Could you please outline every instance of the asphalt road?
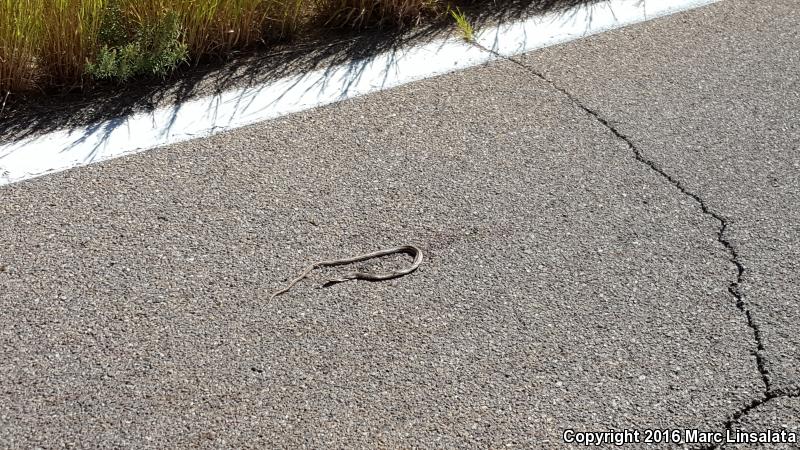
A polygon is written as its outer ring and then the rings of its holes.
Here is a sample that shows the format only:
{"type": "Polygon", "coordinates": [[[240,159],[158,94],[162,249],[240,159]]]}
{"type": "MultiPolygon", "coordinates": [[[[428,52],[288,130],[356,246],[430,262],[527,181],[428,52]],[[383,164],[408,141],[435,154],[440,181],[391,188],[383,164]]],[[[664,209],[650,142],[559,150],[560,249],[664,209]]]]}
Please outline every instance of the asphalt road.
{"type": "MultiPolygon", "coordinates": [[[[699,430],[798,428],[798,212],[798,38],[800,17],[789,0],[761,6],[729,0],[717,5],[545,50],[215,136],[0,188],[0,400],[0,441],[3,447],[216,447],[303,446],[316,447],[555,447],[566,430],[674,428],[699,430]],[[416,273],[387,283],[350,282],[319,289],[324,270],[270,303],[269,295],[313,260],[348,256],[406,243],[422,246],[427,259],[416,273]]],[[[407,263],[395,258],[380,264],[386,267],[407,263]]]]}
{"type": "Polygon", "coordinates": [[[727,1],[644,27],[635,27],[581,42],[524,56],[519,61],[559,85],[616,127],[647,158],[705,202],[710,211],[724,218],[727,225],[725,236],[733,246],[744,269],[738,288],[758,339],[768,396],[800,396],[800,249],[800,59],[800,12],[796,1],[763,2],[727,1]]]}

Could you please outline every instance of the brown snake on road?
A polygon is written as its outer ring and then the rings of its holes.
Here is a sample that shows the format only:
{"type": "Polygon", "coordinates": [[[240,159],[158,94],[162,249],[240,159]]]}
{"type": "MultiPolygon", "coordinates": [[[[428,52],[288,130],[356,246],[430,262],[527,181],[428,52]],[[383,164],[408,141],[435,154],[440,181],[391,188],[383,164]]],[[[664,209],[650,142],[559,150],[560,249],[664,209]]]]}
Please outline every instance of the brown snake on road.
{"type": "Polygon", "coordinates": [[[423,258],[422,252],[418,247],[411,245],[405,245],[386,249],[349,258],[340,259],[315,262],[304,270],[301,275],[291,281],[287,287],[272,294],[270,300],[289,291],[293,286],[309,275],[312,270],[318,267],[330,267],[349,264],[397,253],[405,253],[415,257],[412,263],[409,267],[394,271],[384,273],[350,272],[338,278],[333,278],[328,280],[325,285],[347,281],[348,280],[359,279],[371,281],[381,281],[395,278],[409,274],[416,270],[422,262],[423,258]]]}

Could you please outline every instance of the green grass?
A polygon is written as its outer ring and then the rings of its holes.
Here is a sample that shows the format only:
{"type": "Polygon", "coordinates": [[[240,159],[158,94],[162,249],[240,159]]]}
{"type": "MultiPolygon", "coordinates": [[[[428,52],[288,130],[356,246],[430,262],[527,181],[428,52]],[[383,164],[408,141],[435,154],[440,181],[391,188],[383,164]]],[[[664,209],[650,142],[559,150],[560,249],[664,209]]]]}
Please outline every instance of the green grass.
{"type": "MultiPolygon", "coordinates": [[[[120,81],[143,75],[163,76],[186,61],[193,62],[209,56],[223,57],[235,50],[293,38],[309,30],[330,27],[357,29],[373,26],[398,27],[413,25],[426,15],[438,15],[449,8],[448,0],[0,0],[0,98],[7,93],[52,88],[70,89],[84,87],[98,80],[110,79],[120,81]]],[[[460,28],[471,35],[471,27],[460,12],[452,12],[460,28]]]]}
{"type": "Polygon", "coordinates": [[[463,39],[468,42],[474,42],[474,31],[473,27],[464,14],[457,7],[455,10],[450,10],[451,15],[455,21],[458,28],[461,31],[463,39]]]}

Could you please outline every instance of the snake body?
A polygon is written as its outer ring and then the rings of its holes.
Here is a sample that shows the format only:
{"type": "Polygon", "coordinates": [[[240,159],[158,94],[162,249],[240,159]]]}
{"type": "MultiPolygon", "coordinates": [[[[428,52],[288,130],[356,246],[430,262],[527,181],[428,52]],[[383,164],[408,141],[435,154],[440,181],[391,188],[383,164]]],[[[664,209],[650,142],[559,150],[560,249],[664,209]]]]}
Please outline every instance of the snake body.
{"type": "Polygon", "coordinates": [[[352,272],[345,274],[341,277],[329,279],[326,283],[326,285],[357,279],[372,281],[380,281],[387,280],[403,276],[411,273],[417,269],[423,260],[423,256],[422,252],[418,247],[411,245],[405,245],[381,250],[348,258],[315,262],[309,266],[296,278],[290,282],[288,286],[272,294],[270,300],[289,291],[296,284],[308,276],[311,271],[319,267],[331,267],[350,264],[396,253],[405,253],[411,255],[414,259],[411,265],[405,268],[390,272],[382,273],[357,272],[352,272]]]}

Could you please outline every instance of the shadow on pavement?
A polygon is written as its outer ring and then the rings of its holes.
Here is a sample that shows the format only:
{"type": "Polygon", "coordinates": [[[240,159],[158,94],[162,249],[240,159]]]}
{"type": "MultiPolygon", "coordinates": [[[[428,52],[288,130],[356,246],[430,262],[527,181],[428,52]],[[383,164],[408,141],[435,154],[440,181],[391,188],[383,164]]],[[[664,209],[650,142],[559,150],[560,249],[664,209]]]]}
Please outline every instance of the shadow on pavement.
{"type": "MultiPolygon", "coordinates": [[[[118,119],[133,113],[153,111],[155,108],[178,103],[200,96],[218,94],[229,89],[247,87],[305,72],[345,65],[351,65],[353,79],[357,79],[361,65],[359,61],[380,53],[389,53],[411,43],[423,43],[457,33],[448,17],[408,30],[369,30],[356,33],[328,30],[302,40],[289,43],[273,43],[268,50],[263,48],[232,53],[224,60],[203,61],[193,67],[179,71],[163,79],[142,79],[133,84],[119,85],[108,84],[94,86],[89,92],[45,92],[26,96],[10,95],[0,113],[0,143],[9,142],[50,132],[101,123],[102,132],[109,133],[123,121],[118,119]]],[[[582,4],[591,5],[595,0],[497,0],[490,3],[474,0],[462,9],[478,29],[483,26],[515,20],[533,14],[560,10],[582,4]]],[[[95,134],[99,129],[88,130],[95,134]]]]}

